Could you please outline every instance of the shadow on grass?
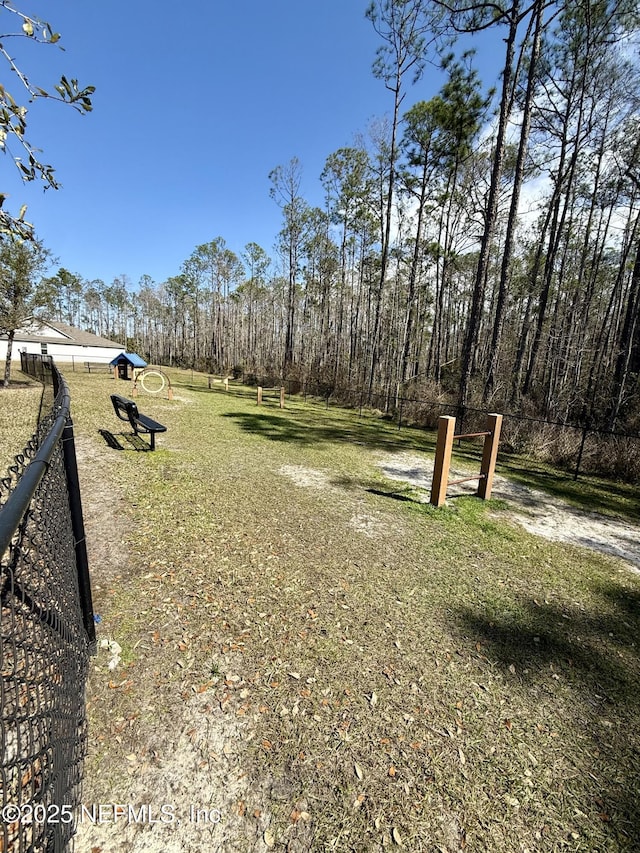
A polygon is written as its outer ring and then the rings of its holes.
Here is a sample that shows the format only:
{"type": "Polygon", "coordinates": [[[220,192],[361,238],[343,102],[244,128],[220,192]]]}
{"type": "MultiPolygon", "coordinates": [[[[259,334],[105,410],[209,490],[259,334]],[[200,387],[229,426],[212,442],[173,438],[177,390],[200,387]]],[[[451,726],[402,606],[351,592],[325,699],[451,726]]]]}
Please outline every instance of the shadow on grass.
{"type": "MultiPolygon", "coordinates": [[[[298,406],[305,405],[305,410],[287,408],[281,414],[275,393],[267,390],[264,409],[254,413],[230,412],[223,416],[236,419],[244,431],[260,434],[274,441],[289,441],[304,445],[322,442],[352,442],[390,451],[405,450],[434,454],[436,435],[434,431],[405,425],[399,431],[389,419],[367,416],[359,419],[357,410],[337,406],[326,409],[323,401],[310,399],[303,404],[300,397],[289,398],[298,406]]],[[[536,461],[507,453],[501,450],[498,459],[498,472],[528,487],[537,489],[583,509],[636,521],[640,514],[640,493],[631,485],[585,475],[574,481],[571,472],[552,468],[536,461]]],[[[228,393],[218,384],[210,389],[205,384],[185,383],[182,387],[193,391],[226,397],[231,402],[235,398],[250,402],[256,402],[256,389],[233,385],[228,393]]],[[[481,439],[469,441],[457,441],[454,446],[454,462],[467,465],[472,471],[479,470],[483,443],[481,439]]]]}
{"type": "Polygon", "coordinates": [[[577,481],[572,478],[571,474],[563,471],[545,469],[534,461],[525,461],[521,458],[505,455],[500,456],[499,463],[500,473],[505,473],[515,481],[532,488],[543,491],[559,499],[593,512],[622,514],[636,520],[640,515],[640,493],[629,484],[582,475],[577,481]]]}
{"type": "Polygon", "coordinates": [[[127,443],[129,448],[139,452],[150,452],[151,448],[149,444],[143,440],[140,436],[133,434],[121,433],[115,434],[108,430],[100,428],[99,432],[102,436],[109,447],[114,450],[123,451],[127,449],[127,443]]]}
{"type": "Polygon", "coordinates": [[[411,449],[424,452],[433,452],[433,439],[420,433],[413,435],[396,431],[380,422],[334,417],[330,414],[289,412],[285,415],[262,412],[249,413],[236,411],[224,413],[222,417],[233,419],[237,422],[242,430],[278,442],[289,442],[307,446],[329,443],[343,442],[362,445],[372,448],[393,451],[401,449],[411,449]]]}
{"type": "Polygon", "coordinates": [[[562,608],[546,602],[518,599],[509,613],[485,615],[472,608],[461,608],[456,616],[464,633],[481,644],[483,653],[505,670],[505,679],[519,679],[529,685],[540,681],[545,692],[553,692],[554,679],[565,696],[568,686],[572,703],[558,706],[558,714],[571,714],[565,721],[576,733],[576,740],[584,750],[587,738],[592,741],[593,773],[587,774],[600,785],[590,799],[599,805],[600,816],[620,846],[614,849],[640,850],[640,744],[638,679],[640,659],[638,644],[640,636],[640,591],[612,584],[593,591],[593,604],[588,611],[577,606],[562,608]]]}
{"type": "Polygon", "coordinates": [[[418,503],[420,502],[406,495],[395,492],[386,491],[375,488],[367,488],[366,490],[368,493],[402,502],[409,502],[418,503]]]}

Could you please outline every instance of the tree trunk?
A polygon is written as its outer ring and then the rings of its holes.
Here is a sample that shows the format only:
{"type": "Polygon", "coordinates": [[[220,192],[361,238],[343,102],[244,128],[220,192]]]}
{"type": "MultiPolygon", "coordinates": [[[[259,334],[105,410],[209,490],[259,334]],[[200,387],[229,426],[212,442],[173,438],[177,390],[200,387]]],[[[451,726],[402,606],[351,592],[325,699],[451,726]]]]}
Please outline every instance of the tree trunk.
{"type": "Polygon", "coordinates": [[[535,31],[527,78],[527,86],[523,111],[523,117],[515,170],[514,181],[504,246],[494,323],[489,358],[489,363],[482,401],[487,403],[494,389],[500,346],[504,325],[505,304],[511,275],[511,265],[515,235],[517,224],[521,187],[523,182],[531,122],[531,107],[533,99],[541,39],[543,4],[542,0],[537,0],[535,12],[535,31]]]}
{"type": "Polygon", "coordinates": [[[13,343],[15,335],[15,329],[8,332],[7,341],[7,350],[3,383],[3,387],[8,387],[10,382],[11,366],[13,343]]]}
{"type": "Polygon", "coordinates": [[[640,241],[637,248],[632,277],[623,326],[618,346],[618,355],[616,361],[614,375],[614,399],[609,418],[609,429],[615,430],[624,400],[625,392],[629,376],[640,372],[640,241]]]}
{"type": "Polygon", "coordinates": [[[503,74],[502,92],[499,121],[485,221],[478,262],[471,305],[463,347],[461,361],[461,373],[459,393],[459,406],[466,407],[469,398],[474,356],[479,334],[484,298],[485,282],[489,264],[491,243],[494,234],[498,211],[498,199],[507,140],[507,128],[512,98],[512,91],[514,71],[513,64],[518,23],[519,0],[515,0],[512,6],[503,74]]]}

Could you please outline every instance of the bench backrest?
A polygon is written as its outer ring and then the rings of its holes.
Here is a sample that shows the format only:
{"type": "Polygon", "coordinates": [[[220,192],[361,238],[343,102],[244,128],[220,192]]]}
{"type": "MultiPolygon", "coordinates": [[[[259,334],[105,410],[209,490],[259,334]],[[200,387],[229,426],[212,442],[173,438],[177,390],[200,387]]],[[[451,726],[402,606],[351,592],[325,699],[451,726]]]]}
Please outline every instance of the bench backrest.
{"type": "Polygon", "coordinates": [[[112,394],[111,398],[116,415],[122,420],[128,420],[135,427],[134,421],[139,415],[136,403],[135,402],[122,397],[120,395],[112,394]]]}

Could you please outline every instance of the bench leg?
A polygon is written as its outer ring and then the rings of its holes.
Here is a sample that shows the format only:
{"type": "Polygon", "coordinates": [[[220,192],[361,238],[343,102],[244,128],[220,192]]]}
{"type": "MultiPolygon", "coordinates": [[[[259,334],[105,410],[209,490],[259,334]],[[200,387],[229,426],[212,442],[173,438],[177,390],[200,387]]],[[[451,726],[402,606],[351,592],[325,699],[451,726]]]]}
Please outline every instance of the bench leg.
{"type": "Polygon", "coordinates": [[[150,435],[150,447],[151,451],[155,450],[155,432],[151,432],[150,435]]]}

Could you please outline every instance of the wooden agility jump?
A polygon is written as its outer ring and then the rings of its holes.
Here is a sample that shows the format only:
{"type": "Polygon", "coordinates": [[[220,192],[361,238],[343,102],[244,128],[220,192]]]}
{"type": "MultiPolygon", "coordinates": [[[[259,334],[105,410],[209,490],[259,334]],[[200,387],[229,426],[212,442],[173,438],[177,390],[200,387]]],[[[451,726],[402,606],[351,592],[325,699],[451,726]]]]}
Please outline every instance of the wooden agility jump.
{"type": "MultiPolygon", "coordinates": [[[[265,389],[261,386],[257,386],[257,405],[261,405],[263,400],[263,390],[278,390],[277,388],[273,389],[265,389]]],[[[283,386],[279,388],[279,406],[281,409],[285,408],[285,389],[283,386]]]]}
{"type": "Polygon", "coordinates": [[[451,416],[443,416],[439,418],[435,460],[430,502],[434,506],[440,507],[445,503],[448,486],[454,485],[473,480],[479,480],[477,495],[483,499],[489,499],[491,495],[503,415],[492,413],[487,416],[487,429],[481,432],[455,435],[456,418],[451,416]],[[454,440],[476,438],[485,437],[481,465],[480,474],[466,477],[452,481],[448,481],[453,444],[454,440]]]}

